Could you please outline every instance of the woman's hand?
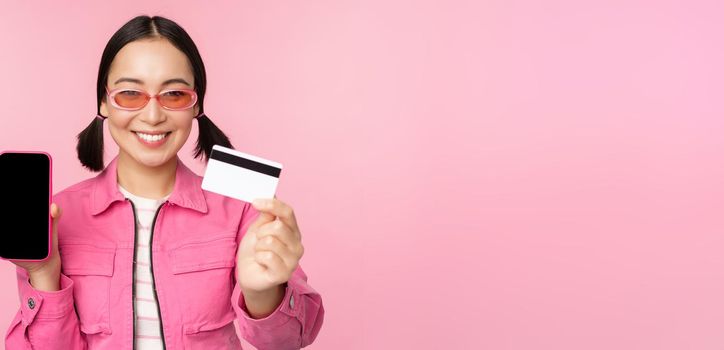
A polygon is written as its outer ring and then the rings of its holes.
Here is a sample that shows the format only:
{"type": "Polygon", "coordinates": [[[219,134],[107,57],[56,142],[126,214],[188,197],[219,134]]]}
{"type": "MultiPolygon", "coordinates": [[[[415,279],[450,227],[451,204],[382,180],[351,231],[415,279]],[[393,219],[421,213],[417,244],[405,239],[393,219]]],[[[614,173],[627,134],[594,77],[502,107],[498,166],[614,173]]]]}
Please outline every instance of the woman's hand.
{"type": "Polygon", "coordinates": [[[256,220],[250,225],[240,243],[237,254],[237,279],[245,298],[247,308],[256,315],[269,313],[276,308],[284,294],[283,284],[288,281],[292,273],[296,269],[304,251],[301,241],[301,236],[293,210],[289,205],[275,198],[256,200],[253,205],[260,213],[256,220]]]}
{"type": "Polygon", "coordinates": [[[57,229],[59,220],[62,213],[61,208],[52,202],[50,212],[52,220],[52,246],[50,255],[46,260],[37,262],[17,260],[8,259],[14,264],[25,269],[28,273],[31,285],[36,289],[46,291],[55,291],[59,290],[61,264],[61,260],[58,251],[58,242],[57,229]]]}

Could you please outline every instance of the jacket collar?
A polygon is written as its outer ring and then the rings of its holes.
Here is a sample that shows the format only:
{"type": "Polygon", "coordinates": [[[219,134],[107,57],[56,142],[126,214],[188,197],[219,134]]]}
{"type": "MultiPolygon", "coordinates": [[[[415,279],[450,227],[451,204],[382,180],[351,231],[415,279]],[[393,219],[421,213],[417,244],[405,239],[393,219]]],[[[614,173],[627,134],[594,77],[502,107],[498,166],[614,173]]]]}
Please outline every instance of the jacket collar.
{"type": "MultiPolygon", "coordinates": [[[[200,183],[201,178],[186,166],[177,155],[177,164],[175,182],[173,191],[168,200],[170,203],[198,211],[202,213],[207,213],[207,204],[200,183]]],[[[96,215],[106,210],[113,202],[125,200],[125,197],[118,188],[117,177],[117,168],[118,154],[113,159],[100,174],[93,178],[93,186],[91,201],[91,211],[92,215],[96,215]]]]}

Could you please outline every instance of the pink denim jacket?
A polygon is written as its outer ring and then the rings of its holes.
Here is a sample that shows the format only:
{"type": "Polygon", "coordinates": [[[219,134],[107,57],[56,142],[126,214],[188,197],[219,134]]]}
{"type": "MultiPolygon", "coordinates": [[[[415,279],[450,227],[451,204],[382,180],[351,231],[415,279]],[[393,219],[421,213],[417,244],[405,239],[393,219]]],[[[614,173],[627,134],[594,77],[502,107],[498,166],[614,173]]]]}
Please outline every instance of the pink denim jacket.
{"type": "MultiPolygon", "coordinates": [[[[165,349],[242,349],[233,321],[238,320],[241,336],[258,349],[299,349],[313,342],[321,328],[324,312],[321,296],[307,282],[307,277],[299,265],[288,282],[283,301],[271,315],[261,319],[253,319],[247,313],[235,272],[237,248],[243,235],[259,213],[251,204],[200,189],[202,179],[178,160],[174,189],[170,197],[158,209],[152,230],[151,256],[165,349]]],[[[133,204],[117,189],[117,155],[99,175],[68,187],[53,197],[63,212],[58,227],[58,250],[61,257],[60,290],[51,293],[33,289],[24,268],[17,268],[20,309],[8,329],[5,340],[7,349],[132,349],[134,344],[134,242],[136,230],[133,204]]]]}

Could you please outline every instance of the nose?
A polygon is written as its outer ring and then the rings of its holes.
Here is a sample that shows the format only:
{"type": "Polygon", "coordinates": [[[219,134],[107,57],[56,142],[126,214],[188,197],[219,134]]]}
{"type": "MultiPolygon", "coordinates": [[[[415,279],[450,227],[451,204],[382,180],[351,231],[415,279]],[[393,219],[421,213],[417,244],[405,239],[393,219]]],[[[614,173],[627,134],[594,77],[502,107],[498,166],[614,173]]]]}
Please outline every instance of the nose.
{"type": "Polygon", "coordinates": [[[144,109],[146,110],[142,114],[142,120],[151,125],[155,125],[161,123],[166,120],[165,114],[163,110],[156,97],[152,97],[144,109]]]}

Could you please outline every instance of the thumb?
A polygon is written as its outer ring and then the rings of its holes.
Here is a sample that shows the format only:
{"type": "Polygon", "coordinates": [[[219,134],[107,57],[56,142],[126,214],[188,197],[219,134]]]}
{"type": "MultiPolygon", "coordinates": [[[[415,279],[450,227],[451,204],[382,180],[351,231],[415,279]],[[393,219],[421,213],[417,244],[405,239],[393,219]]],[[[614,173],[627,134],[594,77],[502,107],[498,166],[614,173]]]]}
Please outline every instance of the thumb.
{"type": "Polygon", "coordinates": [[[52,217],[54,221],[59,219],[62,214],[62,210],[61,209],[56,203],[52,203],[51,206],[51,217],[52,217]]]}
{"type": "Polygon", "coordinates": [[[59,219],[62,214],[62,209],[55,203],[51,203],[52,231],[52,247],[50,253],[52,255],[57,255],[58,245],[58,223],[59,219]]]}

